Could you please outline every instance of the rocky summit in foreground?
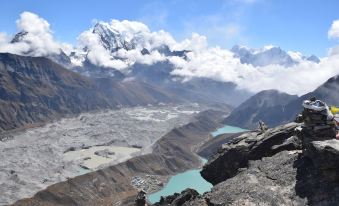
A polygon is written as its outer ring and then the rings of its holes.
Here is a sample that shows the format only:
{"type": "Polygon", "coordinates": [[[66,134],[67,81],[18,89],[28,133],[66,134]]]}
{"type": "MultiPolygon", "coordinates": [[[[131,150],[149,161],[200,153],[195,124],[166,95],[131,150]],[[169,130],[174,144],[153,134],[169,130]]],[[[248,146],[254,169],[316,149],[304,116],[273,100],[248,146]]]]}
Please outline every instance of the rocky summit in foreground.
{"type": "Polygon", "coordinates": [[[334,139],[330,139],[322,141],[314,141],[308,144],[307,149],[303,148],[300,139],[307,138],[304,133],[298,133],[295,129],[300,125],[291,123],[274,128],[262,133],[258,132],[252,132],[241,135],[235,138],[232,142],[224,144],[217,153],[212,156],[204,167],[201,173],[203,177],[214,185],[211,191],[201,195],[197,194],[195,190],[188,189],[178,194],[162,198],[160,202],[156,203],[157,206],[166,205],[192,205],[196,206],[247,205],[338,205],[339,199],[339,141],[334,139]]]}

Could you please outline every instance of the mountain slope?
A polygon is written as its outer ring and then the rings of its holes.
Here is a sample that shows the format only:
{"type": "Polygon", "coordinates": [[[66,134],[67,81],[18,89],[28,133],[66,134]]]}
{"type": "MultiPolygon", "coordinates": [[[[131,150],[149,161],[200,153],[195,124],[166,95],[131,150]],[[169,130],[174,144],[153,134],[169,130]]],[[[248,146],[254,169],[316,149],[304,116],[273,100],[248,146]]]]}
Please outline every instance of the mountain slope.
{"type": "Polygon", "coordinates": [[[238,126],[251,129],[256,128],[259,120],[263,121],[270,126],[275,126],[279,124],[281,119],[285,119],[285,108],[288,103],[299,98],[295,95],[291,95],[274,90],[266,90],[256,94],[247,100],[235,109],[232,112],[225,120],[224,122],[231,125],[238,126]]]}
{"type": "Polygon", "coordinates": [[[101,94],[97,93],[94,85],[92,81],[77,74],[65,69],[59,65],[45,58],[35,57],[25,57],[6,53],[0,55],[0,129],[12,129],[25,124],[42,121],[55,116],[57,117],[61,114],[72,113],[77,113],[90,110],[109,107],[110,105],[101,94]]]}
{"type": "Polygon", "coordinates": [[[112,78],[100,79],[90,79],[68,70],[48,59],[43,57],[27,57],[5,53],[0,54],[0,130],[7,130],[38,122],[43,122],[50,119],[54,119],[67,114],[75,114],[92,110],[108,108],[115,108],[118,106],[126,106],[145,105],[150,103],[169,102],[179,100],[174,97],[166,93],[147,84],[135,81],[118,81],[112,78]]]}
{"type": "Polygon", "coordinates": [[[302,102],[307,99],[311,97],[316,97],[316,98],[326,102],[329,105],[334,105],[339,106],[339,75],[329,79],[315,90],[300,97],[289,95],[283,93],[273,92],[277,94],[271,97],[264,95],[267,91],[261,92],[251,98],[234,110],[232,112],[230,116],[225,119],[225,123],[233,125],[242,127],[255,128],[255,125],[258,120],[262,120],[270,126],[277,126],[277,125],[293,121],[296,117],[302,110],[302,102]],[[258,101],[268,102],[263,100],[261,98],[268,100],[269,97],[272,101],[276,100],[274,104],[267,106],[267,104],[258,104],[258,101]]]}
{"type": "Polygon", "coordinates": [[[226,103],[234,106],[238,105],[248,98],[251,94],[250,92],[243,90],[239,90],[234,83],[230,82],[221,82],[206,78],[193,78],[184,82],[182,77],[173,76],[171,73],[174,69],[173,65],[166,61],[150,65],[136,64],[130,69],[132,69],[129,77],[137,79],[146,82],[162,89],[163,90],[176,95],[188,101],[194,102],[205,103],[226,103]]]}
{"type": "Polygon", "coordinates": [[[169,102],[184,102],[186,101],[176,96],[166,92],[158,88],[146,83],[134,80],[117,81],[117,80],[110,78],[98,78],[94,80],[98,90],[108,99],[110,103],[115,105],[122,106],[126,105],[130,106],[134,106],[169,102]]]}

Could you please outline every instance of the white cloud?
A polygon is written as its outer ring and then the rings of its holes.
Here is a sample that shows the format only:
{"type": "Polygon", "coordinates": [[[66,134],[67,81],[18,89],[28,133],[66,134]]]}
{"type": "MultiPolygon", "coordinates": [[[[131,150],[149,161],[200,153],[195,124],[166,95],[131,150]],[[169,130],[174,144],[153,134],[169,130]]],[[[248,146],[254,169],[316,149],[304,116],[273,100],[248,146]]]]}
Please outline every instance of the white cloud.
{"type": "Polygon", "coordinates": [[[206,77],[221,81],[232,82],[236,83],[239,88],[246,89],[255,92],[267,89],[277,89],[288,93],[301,95],[311,91],[331,77],[338,74],[337,66],[339,63],[338,55],[325,58],[318,64],[310,61],[300,61],[300,64],[287,68],[277,65],[271,65],[264,67],[255,67],[245,64],[241,64],[239,60],[233,57],[232,52],[218,48],[209,48],[209,49],[196,52],[188,53],[188,61],[184,61],[176,59],[170,59],[170,61],[178,68],[172,72],[174,74],[190,78],[193,77],[206,77]]]}
{"type": "Polygon", "coordinates": [[[87,31],[83,32],[79,37],[79,41],[81,46],[88,49],[87,58],[94,64],[100,66],[112,68],[117,68],[115,69],[122,70],[128,68],[128,64],[121,60],[117,60],[112,57],[108,50],[105,49],[100,43],[97,35],[96,35],[90,30],[87,31]]]}
{"type": "Polygon", "coordinates": [[[1,46],[1,45],[6,44],[9,42],[9,39],[7,34],[5,33],[1,33],[0,31],[0,48],[1,46]]]}
{"type": "Polygon", "coordinates": [[[21,30],[26,31],[30,33],[36,34],[47,33],[51,33],[50,26],[48,22],[42,18],[35,14],[30,12],[24,12],[20,14],[20,19],[16,21],[17,27],[21,30]]]}
{"type": "Polygon", "coordinates": [[[336,46],[335,46],[329,49],[328,54],[329,52],[329,56],[338,55],[339,55],[339,45],[338,45],[336,46]]]}
{"type": "MultiPolygon", "coordinates": [[[[251,91],[256,92],[266,89],[276,89],[293,94],[302,94],[311,91],[331,77],[338,74],[337,65],[339,65],[339,46],[330,49],[328,57],[321,59],[320,64],[304,60],[301,53],[297,52],[287,52],[291,57],[300,63],[288,68],[277,65],[271,65],[263,67],[256,67],[246,64],[241,64],[240,60],[234,57],[232,52],[218,47],[210,47],[205,36],[193,33],[191,37],[180,42],[176,41],[171,34],[162,30],[153,32],[144,24],[139,22],[123,20],[125,21],[112,20],[110,23],[105,23],[113,30],[120,33],[123,41],[131,42],[135,44],[136,48],[129,50],[121,49],[112,53],[103,47],[98,36],[92,32],[92,29],[85,31],[78,38],[80,44],[76,47],[69,44],[55,42],[49,23],[35,14],[29,12],[25,12],[20,15],[17,25],[19,31],[23,30],[28,32],[19,43],[9,44],[10,39],[8,35],[0,32],[0,52],[8,52],[20,54],[27,54],[35,56],[43,56],[52,53],[57,53],[62,49],[68,55],[75,51],[77,56],[71,59],[74,64],[79,65],[83,62],[86,56],[95,65],[127,71],[129,67],[136,63],[146,64],[150,65],[160,61],[168,60],[176,67],[172,74],[182,76],[186,79],[197,77],[206,77],[220,81],[233,82],[237,84],[239,88],[247,89],[251,91]],[[177,50],[189,50],[186,60],[179,57],[166,57],[158,52],[156,48],[163,45],[167,45],[172,51],[177,50]],[[142,55],[140,51],[146,47],[151,54],[142,55]],[[82,49],[86,47],[86,51],[82,49]]],[[[329,38],[339,38],[338,29],[338,21],[335,21],[329,32],[329,38]]],[[[237,32],[235,27],[231,32],[237,32]]]]}
{"type": "Polygon", "coordinates": [[[196,52],[207,49],[208,47],[207,39],[205,36],[197,34],[198,33],[193,33],[190,39],[186,39],[179,43],[176,43],[172,45],[173,50],[185,50],[196,51],[196,52]]]}
{"type": "Polygon", "coordinates": [[[121,35],[121,40],[123,43],[128,42],[137,47],[135,49],[127,50],[122,48],[117,51],[112,53],[103,47],[97,34],[93,33],[93,28],[82,33],[79,37],[79,43],[81,48],[85,48],[89,51],[87,56],[90,61],[94,64],[101,66],[122,70],[126,69],[136,63],[147,64],[149,65],[157,62],[166,60],[164,56],[154,49],[163,45],[168,45],[170,49],[176,45],[176,42],[170,34],[162,30],[155,32],[151,32],[145,24],[139,22],[123,20],[124,21],[112,20],[109,24],[105,22],[99,22],[110,30],[121,35]],[[145,48],[149,50],[150,54],[142,55],[141,50],[145,48]]]}
{"type": "Polygon", "coordinates": [[[339,20],[335,20],[335,22],[334,20],[329,31],[328,32],[328,38],[335,39],[339,39],[339,20]]]}
{"type": "Polygon", "coordinates": [[[127,59],[130,63],[130,65],[134,64],[135,63],[139,63],[149,65],[151,65],[157,62],[166,60],[165,56],[161,55],[158,51],[151,51],[151,53],[150,54],[142,55],[140,51],[135,49],[131,50],[120,49],[115,53],[114,54],[115,57],[118,57],[123,59],[127,59]]]}
{"type": "Polygon", "coordinates": [[[303,60],[303,57],[302,53],[299,52],[289,51],[287,52],[290,57],[295,61],[299,62],[303,60]]]}
{"type": "Polygon", "coordinates": [[[29,12],[23,12],[20,17],[16,22],[18,30],[28,32],[21,37],[21,41],[14,43],[9,43],[9,40],[5,42],[4,41],[0,42],[0,52],[8,52],[18,54],[36,56],[44,56],[53,53],[59,53],[61,48],[60,44],[53,39],[52,31],[50,30],[50,26],[48,22],[37,15],[33,13],[29,12]]]}

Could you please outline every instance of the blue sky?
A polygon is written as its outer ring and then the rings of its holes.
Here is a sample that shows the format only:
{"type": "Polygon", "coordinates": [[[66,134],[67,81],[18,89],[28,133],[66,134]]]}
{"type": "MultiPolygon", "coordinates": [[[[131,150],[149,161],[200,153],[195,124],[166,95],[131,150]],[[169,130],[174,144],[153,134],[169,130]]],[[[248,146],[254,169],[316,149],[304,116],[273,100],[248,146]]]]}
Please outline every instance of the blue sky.
{"type": "Polygon", "coordinates": [[[6,0],[1,2],[0,23],[0,32],[5,32],[12,35],[16,30],[15,22],[23,11],[29,11],[35,13],[45,19],[50,23],[56,39],[60,41],[75,43],[78,35],[92,25],[93,20],[127,19],[140,21],[146,24],[153,30],[163,29],[171,33],[178,41],[190,36],[193,31],[207,36],[210,46],[218,45],[224,48],[229,48],[236,44],[241,44],[253,47],[259,47],[271,44],[279,46],[286,50],[299,51],[307,55],[314,54],[325,57],[328,49],[338,42],[327,39],[327,33],[333,21],[339,18],[339,1],[333,0],[322,1],[318,0],[300,0],[296,1],[290,0],[187,0],[142,0],[127,0],[121,1],[95,0],[60,0],[56,1],[38,0],[6,0]]]}

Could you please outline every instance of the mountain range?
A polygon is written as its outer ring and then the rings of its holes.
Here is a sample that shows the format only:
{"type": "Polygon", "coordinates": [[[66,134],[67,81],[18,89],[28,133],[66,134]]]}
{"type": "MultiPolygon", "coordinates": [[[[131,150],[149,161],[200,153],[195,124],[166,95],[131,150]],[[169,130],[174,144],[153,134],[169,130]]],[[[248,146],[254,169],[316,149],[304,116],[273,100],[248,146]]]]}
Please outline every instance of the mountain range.
{"type": "Polygon", "coordinates": [[[235,57],[240,59],[241,63],[246,64],[250,64],[256,67],[259,66],[266,66],[274,64],[283,66],[288,67],[298,64],[302,60],[310,61],[312,62],[319,63],[320,59],[314,55],[307,57],[302,55],[298,53],[287,52],[283,50],[279,47],[271,46],[267,46],[263,48],[258,49],[254,49],[243,46],[235,45],[231,50],[234,54],[235,57]]]}
{"type": "MultiPolygon", "coordinates": [[[[254,128],[258,120],[262,120],[272,127],[291,120],[300,109],[301,101],[311,95],[318,96],[331,104],[339,104],[339,101],[332,96],[330,90],[336,90],[336,77],[330,80],[316,90],[301,97],[271,90],[255,94],[244,89],[239,89],[235,83],[219,81],[203,77],[194,77],[187,79],[172,73],[176,68],[170,60],[172,56],[186,61],[191,51],[187,50],[173,50],[166,42],[160,43],[155,41],[149,32],[138,31],[123,31],[114,25],[103,22],[99,22],[85,34],[96,40],[94,45],[89,44],[66,53],[62,50],[36,58],[30,57],[34,51],[28,51],[22,55],[1,54],[2,72],[1,99],[4,109],[1,114],[2,129],[8,129],[42,120],[47,117],[63,113],[77,113],[102,108],[110,108],[162,102],[194,102],[208,104],[228,104],[236,108],[229,117],[225,119],[225,123],[248,128],[254,128]],[[108,56],[109,60],[124,65],[128,68],[114,68],[103,65],[93,59],[91,54],[99,51],[108,56]],[[144,62],[137,59],[151,59],[150,62],[144,62]],[[18,119],[13,123],[9,123],[9,119],[18,119]],[[69,81],[70,76],[78,84],[69,81]],[[90,101],[80,104],[84,99],[89,99],[90,101]],[[35,91],[33,88],[37,87],[44,85],[35,91]],[[39,108],[43,111],[37,112],[35,108],[39,108]],[[58,80],[52,79],[58,75],[58,80]],[[21,82],[17,79],[26,79],[21,82]],[[33,74],[38,74],[32,79],[33,74]],[[28,109],[28,101],[31,105],[28,109]]],[[[254,49],[236,45],[230,50],[241,63],[256,66],[278,65],[289,67],[297,64],[302,60],[319,63],[319,58],[313,55],[308,57],[295,53],[287,52],[278,47],[270,46],[259,49],[254,49]]],[[[11,44],[15,44],[26,40],[27,31],[21,31],[13,37],[11,44]]]]}
{"type": "MultiPolygon", "coordinates": [[[[97,22],[92,28],[80,35],[85,43],[76,48],[71,51],[65,52],[61,49],[56,52],[44,56],[71,70],[91,78],[113,78],[117,80],[131,79],[135,79],[160,88],[166,92],[172,93],[193,102],[210,101],[227,103],[234,106],[237,106],[251,96],[253,93],[246,90],[240,90],[235,83],[218,81],[203,77],[193,77],[188,79],[182,76],[174,75],[173,72],[177,67],[169,60],[173,57],[183,60],[187,60],[187,56],[191,51],[183,49],[181,50],[174,50],[168,42],[159,42],[154,34],[148,31],[148,28],[134,29],[126,30],[113,23],[97,22]],[[94,54],[100,54],[100,60],[94,54]]],[[[239,58],[240,62],[244,64],[250,64],[254,66],[280,65],[288,67],[299,63],[300,59],[319,63],[319,58],[313,55],[309,57],[289,53],[277,47],[266,47],[259,49],[253,49],[236,45],[231,50],[236,58],[239,58]]],[[[24,38],[29,33],[26,31],[21,31],[13,37],[11,43],[15,44],[21,41],[28,41],[24,38]]],[[[32,52],[26,52],[24,55],[30,56],[32,52]]]]}

